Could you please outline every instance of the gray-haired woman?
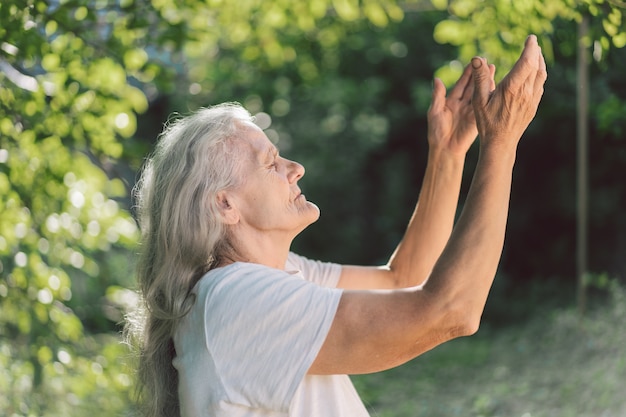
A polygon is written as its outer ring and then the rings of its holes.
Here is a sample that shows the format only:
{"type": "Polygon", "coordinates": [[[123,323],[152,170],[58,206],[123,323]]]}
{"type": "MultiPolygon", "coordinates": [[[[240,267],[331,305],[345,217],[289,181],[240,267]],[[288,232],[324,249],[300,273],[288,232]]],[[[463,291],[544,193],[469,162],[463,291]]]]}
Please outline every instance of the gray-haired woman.
{"type": "Polygon", "coordinates": [[[546,77],[545,63],[535,37],[530,36],[516,65],[496,88],[493,79],[495,69],[482,58],[474,58],[448,96],[441,81],[435,80],[429,118],[429,157],[419,201],[403,238],[387,265],[380,267],[348,266],[310,260],[289,252],[292,240],[319,217],[319,209],[303,195],[297,181],[305,174],[302,165],[284,158],[243,108],[233,103],[207,108],[173,122],[164,130],[136,188],[143,242],[139,279],[145,313],[129,321],[129,331],[139,338],[141,397],[147,416],[352,417],[368,415],[347,375],[374,372],[397,366],[450,339],[476,332],[502,249],[515,153],[520,137],[536,113],[546,77]],[[466,204],[453,230],[465,154],[480,132],[480,155],[466,204]]]}

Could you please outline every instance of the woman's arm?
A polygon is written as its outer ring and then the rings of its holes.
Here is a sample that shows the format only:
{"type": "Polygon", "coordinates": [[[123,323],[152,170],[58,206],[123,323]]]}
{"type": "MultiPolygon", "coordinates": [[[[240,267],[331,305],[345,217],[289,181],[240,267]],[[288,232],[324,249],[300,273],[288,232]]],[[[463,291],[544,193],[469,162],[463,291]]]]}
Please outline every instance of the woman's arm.
{"type": "MultiPolygon", "coordinates": [[[[434,79],[432,101],[428,114],[428,133],[429,151],[427,165],[419,199],[402,240],[397,247],[386,266],[380,267],[344,266],[338,287],[349,289],[380,289],[403,288],[419,285],[425,281],[450,237],[457,208],[465,158],[466,154],[477,135],[476,121],[471,103],[474,87],[472,76],[472,68],[468,65],[460,78],[447,96],[445,87],[440,79],[434,79]]],[[[489,68],[491,89],[495,88],[493,77],[496,68],[491,64],[489,68]]]]}
{"type": "Polygon", "coordinates": [[[436,263],[428,280],[422,287],[385,291],[345,291],[325,342],[309,371],[314,374],[365,373],[391,368],[405,362],[443,342],[459,336],[472,334],[477,331],[488,293],[493,281],[503,246],[508,210],[513,167],[518,143],[527,126],[534,117],[543,92],[543,86],[547,77],[545,63],[535,37],[530,35],[519,61],[494,91],[490,88],[488,63],[477,57],[472,60],[476,87],[472,100],[480,135],[480,153],[478,163],[463,211],[441,256],[436,263]]]}

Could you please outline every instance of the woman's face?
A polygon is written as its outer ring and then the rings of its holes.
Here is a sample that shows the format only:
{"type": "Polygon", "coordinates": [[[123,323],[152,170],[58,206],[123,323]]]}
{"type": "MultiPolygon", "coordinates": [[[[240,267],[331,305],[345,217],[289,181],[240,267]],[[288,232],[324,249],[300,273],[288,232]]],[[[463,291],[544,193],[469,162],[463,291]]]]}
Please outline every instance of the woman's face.
{"type": "Polygon", "coordinates": [[[262,130],[250,123],[241,126],[241,133],[237,142],[237,151],[240,156],[240,174],[242,178],[241,185],[229,192],[228,201],[238,210],[240,226],[265,234],[279,234],[292,239],[305,228],[319,218],[319,208],[314,204],[306,200],[297,183],[305,171],[303,166],[280,156],[277,149],[269,140],[262,130]]]}

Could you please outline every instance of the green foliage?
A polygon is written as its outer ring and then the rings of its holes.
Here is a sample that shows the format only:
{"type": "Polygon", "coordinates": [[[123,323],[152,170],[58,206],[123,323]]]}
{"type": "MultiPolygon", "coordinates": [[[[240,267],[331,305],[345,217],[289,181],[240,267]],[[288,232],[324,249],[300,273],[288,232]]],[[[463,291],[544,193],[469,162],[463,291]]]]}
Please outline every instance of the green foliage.
{"type": "MultiPolygon", "coordinates": [[[[127,353],[116,334],[125,309],[134,304],[132,260],[138,233],[129,212],[129,193],[141,161],[168,115],[223,101],[239,100],[253,113],[272,120],[265,132],[287,155],[303,163],[308,169],[301,186],[322,207],[322,219],[297,241],[295,249],[313,257],[346,262],[373,263],[385,261],[402,234],[419,189],[426,151],[425,116],[430,100],[432,74],[436,72],[449,86],[473,54],[485,54],[506,72],[528,32],[537,32],[552,63],[549,90],[532,135],[554,138],[550,141],[530,140],[520,154],[520,182],[510,228],[516,239],[507,245],[517,263],[504,259],[503,267],[520,274],[552,274],[549,265],[558,263],[562,275],[570,238],[559,229],[549,241],[532,230],[549,229],[570,216],[568,186],[572,158],[568,156],[573,93],[572,61],[576,51],[575,24],[583,12],[593,16],[590,43],[595,60],[592,110],[600,144],[596,158],[606,162],[592,180],[603,185],[596,197],[598,217],[610,228],[626,230],[617,209],[626,199],[611,168],[626,162],[623,139],[626,96],[620,62],[624,49],[623,9],[617,1],[588,0],[584,3],[488,0],[398,2],[393,0],[240,0],[65,1],[11,0],[0,3],[0,408],[7,416],[117,415],[128,411],[133,376],[124,364],[127,353]]],[[[469,366],[483,361],[492,352],[485,342],[469,348],[461,362],[469,366]]],[[[471,406],[486,414],[494,401],[483,393],[471,406]]],[[[614,250],[598,245],[598,252],[609,257],[619,252],[620,234],[608,242],[614,250]]],[[[468,172],[476,155],[469,155],[468,172]]]]}
{"type": "Polygon", "coordinates": [[[117,277],[107,275],[116,252],[134,246],[138,229],[127,211],[121,210],[128,195],[128,186],[115,173],[115,161],[124,154],[124,140],[135,133],[136,113],[147,110],[147,101],[143,92],[128,81],[133,77],[141,78],[144,64],[132,41],[137,36],[135,28],[123,28],[123,11],[116,6],[100,2],[94,10],[73,2],[54,6],[43,2],[25,1],[0,4],[0,62],[2,69],[0,76],[0,239],[0,356],[2,363],[0,407],[5,415],[83,415],[90,409],[123,410],[131,379],[121,368],[118,358],[123,350],[116,338],[98,334],[115,329],[115,323],[108,320],[94,327],[89,318],[118,308],[104,298],[100,286],[116,282],[130,284],[128,267],[117,277]]]}
{"type": "MultiPolygon", "coordinates": [[[[582,1],[564,0],[546,2],[537,0],[516,1],[502,0],[451,0],[433,2],[439,9],[447,9],[449,17],[436,25],[434,33],[435,40],[440,43],[448,43],[459,47],[459,60],[466,62],[476,55],[485,56],[499,68],[509,68],[518,57],[519,47],[530,32],[538,35],[544,54],[549,62],[555,62],[555,48],[559,48],[563,45],[554,45],[551,36],[555,30],[555,21],[562,20],[579,22],[583,15],[591,16],[591,29],[590,38],[585,41],[594,48],[593,55],[597,62],[613,48],[623,48],[626,44],[626,31],[622,22],[622,16],[626,8],[624,2],[605,0],[586,0],[582,1]]],[[[453,81],[455,75],[450,75],[443,71],[441,77],[447,81],[453,81]]],[[[501,72],[497,78],[501,77],[507,72],[501,72]]]]}

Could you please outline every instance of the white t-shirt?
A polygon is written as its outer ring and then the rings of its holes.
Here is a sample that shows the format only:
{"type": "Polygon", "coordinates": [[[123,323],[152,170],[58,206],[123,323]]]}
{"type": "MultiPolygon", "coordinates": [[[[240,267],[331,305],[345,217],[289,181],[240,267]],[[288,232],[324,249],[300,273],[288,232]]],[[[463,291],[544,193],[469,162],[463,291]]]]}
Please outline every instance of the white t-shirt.
{"type": "Polygon", "coordinates": [[[179,374],[179,397],[182,417],[367,417],[368,413],[347,375],[318,376],[306,374],[323,343],[333,320],[342,292],[336,287],[341,271],[341,265],[309,260],[294,254],[290,254],[284,271],[248,263],[237,263],[210,271],[193,288],[197,298],[191,310],[180,322],[173,337],[177,355],[173,362],[179,374]]]}

